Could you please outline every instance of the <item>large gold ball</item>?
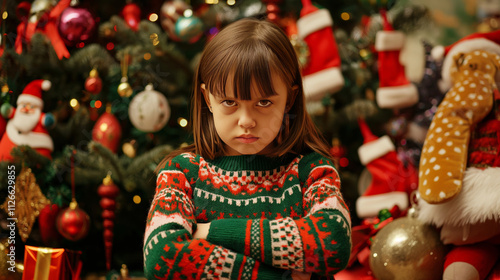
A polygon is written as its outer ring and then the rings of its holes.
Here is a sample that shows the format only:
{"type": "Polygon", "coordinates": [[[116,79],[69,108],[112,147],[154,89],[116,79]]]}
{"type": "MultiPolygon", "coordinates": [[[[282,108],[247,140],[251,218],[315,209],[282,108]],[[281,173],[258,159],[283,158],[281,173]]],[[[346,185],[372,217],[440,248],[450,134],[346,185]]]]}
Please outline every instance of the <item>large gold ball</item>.
{"type": "Polygon", "coordinates": [[[439,234],[434,227],[427,225],[415,218],[403,217],[395,220],[384,227],[377,233],[371,246],[370,263],[370,267],[377,280],[438,280],[442,279],[445,251],[445,247],[440,240],[439,234]]]}

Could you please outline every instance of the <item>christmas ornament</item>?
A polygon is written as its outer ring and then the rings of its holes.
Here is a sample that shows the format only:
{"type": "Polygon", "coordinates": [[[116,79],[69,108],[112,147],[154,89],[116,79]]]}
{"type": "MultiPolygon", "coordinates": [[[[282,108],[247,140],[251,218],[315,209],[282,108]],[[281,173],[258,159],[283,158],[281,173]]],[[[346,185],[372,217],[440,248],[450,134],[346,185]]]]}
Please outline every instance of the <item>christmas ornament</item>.
{"type": "Polygon", "coordinates": [[[103,236],[105,248],[106,264],[107,269],[109,272],[111,265],[112,252],[113,238],[113,231],[115,214],[116,204],[115,200],[119,192],[119,189],[113,182],[109,173],[103,180],[102,185],[98,188],[97,192],[101,198],[100,205],[103,210],[102,214],[103,220],[103,229],[104,227],[103,236]]]}
{"type": "Polygon", "coordinates": [[[280,11],[279,4],[283,1],[281,0],[263,0],[262,2],[266,5],[266,9],[267,19],[272,22],[277,23],[280,21],[280,11]]]}
{"type": "Polygon", "coordinates": [[[117,152],[119,142],[121,137],[122,131],[120,124],[117,118],[110,112],[111,110],[107,108],[106,112],[103,113],[96,122],[92,131],[92,139],[97,142],[110,149],[113,153],[117,152]]]}
{"type": "Polygon", "coordinates": [[[81,239],[87,235],[89,228],[90,223],[90,219],[86,212],[79,207],[76,200],[72,200],[69,207],[61,211],[57,219],[57,228],[60,234],[65,238],[72,241],[77,241],[81,239]]]}
{"type": "Polygon", "coordinates": [[[61,238],[57,230],[56,225],[56,220],[60,210],[59,206],[56,204],[48,204],[41,210],[38,219],[39,228],[42,241],[48,246],[56,241],[61,238]]]}
{"type": "Polygon", "coordinates": [[[26,242],[31,232],[33,224],[35,223],[37,217],[43,208],[51,202],[44,196],[36,182],[35,176],[30,168],[23,168],[18,174],[15,183],[16,191],[15,196],[15,211],[11,211],[9,208],[9,203],[10,199],[8,199],[0,206],[11,218],[17,218],[17,226],[19,234],[23,242],[26,242]]]}
{"type": "MultiPolygon", "coordinates": [[[[18,54],[21,54],[31,40],[32,36],[37,32],[40,32],[47,36],[51,43],[59,59],[65,58],[69,58],[70,54],[65,45],[63,39],[58,32],[57,23],[61,14],[70,4],[71,0],[61,0],[54,5],[54,1],[48,0],[36,0],[30,5],[29,19],[25,18],[17,27],[17,34],[15,44],[15,49],[18,54]]],[[[26,9],[28,5],[22,3],[18,6],[19,14],[23,14],[22,10],[26,9]]]]}
{"type": "Polygon", "coordinates": [[[61,211],[57,218],[56,223],[57,228],[60,234],[65,238],[72,241],[77,241],[83,238],[87,235],[89,229],[90,223],[90,219],[88,215],[84,210],[80,209],[77,202],[75,198],[75,192],[74,169],[74,157],[75,156],[71,155],[71,174],[72,196],[72,200],[68,208],[61,211]]]}
{"type": "Polygon", "coordinates": [[[405,68],[400,62],[400,53],[404,46],[405,40],[405,35],[403,32],[394,30],[393,26],[389,21],[385,10],[380,11],[383,22],[383,30],[377,31],[375,42],[375,48],[378,52],[378,63],[379,85],[376,95],[377,104],[382,108],[400,109],[409,107],[418,102],[418,91],[415,85],[408,81],[406,77],[405,68]]]}
{"type": "Polygon", "coordinates": [[[136,156],[137,150],[137,141],[135,140],[131,140],[126,142],[122,145],[122,150],[124,154],[131,158],[133,158],[136,156]]]}
{"type": "Polygon", "coordinates": [[[442,278],[445,251],[445,247],[440,240],[439,233],[434,227],[425,224],[417,219],[413,207],[409,212],[409,216],[396,219],[385,226],[376,234],[371,247],[370,262],[370,267],[375,277],[379,280],[399,279],[412,280],[437,280],[442,278]]]}
{"type": "MultiPolygon", "coordinates": [[[[413,166],[409,165],[405,166],[398,157],[392,140],[386,135],[379,138],[373,134],[367,124],[363,119],[359,119],[358,123],[364,139],[364,143],[358,149],[359,158],[361,163],[366,166],[372,176],[371,181],[369,185],[356,202],[356,211],[359,217],[367,218],[376,216],[379,211],[385,208],[390,208],[397,204],[401,210],[406,210],[409,205],[409,196],[417,187],[418,178],[417,172],[413,166]]],[[[360,184],[366,180],[359,180],[360,184]]]]}
{"type": "Polygon", "coordinates": [[[303,39],[309,47],[310,57],[309,63],[302,69],[305,98],[309,101],[319,101],[328,94],[334,93],[340,90],[344,85],[344,80],[341,70],[341,62],[332,28],[333,22],[330,13],[327,9],[319,9],[312,5],[311,0],[302,0],[303,7],[301,11],[301,16],[297,23],[298,32],[299,38],[303,39]]]}
{"type": "Polygon", "coordinates": [[[148,84],[143,92],[138,93],[132,100],[129,106],[129,114],[130,120],[134,126],[141,131],[146,132],[156,132],[163,128],[169,119],[171,113],[169,104],[165,96],[159,92],[154,90],[152,84],[148,84]]]}
{"type": "Polygon", "coordinates": [[[127,71],[128,73],[128,68],[130,57],[127,52],[125,52],[123,60],[121,62],[121,67],[122,77],[119,85],[117,89],[118,94],[122,97],[129,97],[132,95],[133,91],[129,83],[128,82],[127,71]]]}
{"type": "Polygon", "coordinates": [[[13,160],[10,153],[13,148],[20,145],[27,145],[34,149],[41,155],[51,158],[51,153],[53,149],[53,142],[46,128],[55,125],[55,117],[50,113],[42,113],[44,103],[42,99],[42,92],[49,90],[51,86],[51,81],[40,79],[31,81],[24,89],[17,99],[17,109],[7,103],[2,105],[1,111],[3,116],[10,119],[7,124],[5,133],[0,142],[0,160],[13,160]]]}
{"type": "Polygon", "coordinates": [[[141,15],[141,11],[138,5],[134,3],[129,3],[124,6],[124,7],[121,12],[121,14],[124,19],[126,23],[133,31],[137,31],[138,29],[139,24],[141,15]]]}
{"type": "Polygon", "coordinates": [[[101,92],[102,88],[102,81],[100,77],[96,68],[94,68],[90,71],[88,79],[86,79],[84,87],[85,87],[85,90],[93,94],[97,94],[101,92]]]}
{"type": "Polygon", "coordinates": [[[75,7],[67,7],[61,14],[59,18],[58,25],[59,34],[63,39],[67,46],[74,46],[79,43],[87,41],[92,35],[95,29],[96,24],[94,18],[91,13],[87,10],[83,8],[75,7]]]}
{"type": "Polygon", "coordinates": [[[194,15],[191,6],[181,0],[174,0],[170,1],[166,1],[161,8],[161,25],[171,39],[175,41],[179,41],[193,43],[200,39],[203,34],[204,28],[203,22],[198,17],[194,15]]]}

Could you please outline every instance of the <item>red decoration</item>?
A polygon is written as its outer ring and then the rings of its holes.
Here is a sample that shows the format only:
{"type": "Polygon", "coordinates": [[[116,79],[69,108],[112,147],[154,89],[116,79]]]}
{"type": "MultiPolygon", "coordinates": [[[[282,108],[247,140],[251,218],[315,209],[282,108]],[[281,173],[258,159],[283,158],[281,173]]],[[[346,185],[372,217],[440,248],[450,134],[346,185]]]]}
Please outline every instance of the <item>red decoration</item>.
{"type": "Polygon", "coordinates": [[[138,5],[134,3],[129,3],[124,6],[121,13],[127,24],[133,31],[137,31],[140,20],[141,15],[141,11],[138,5]]]}
{"type": "Polygon", "coordinates": [[[111,266],[111,262],[113,239],[113,231],[115,214],[114,213],[116,206],[115,199],[119,192],[118,188],[113,182],[109,174],[103,180],[103,184],[97,189],[98,193],[101,198],[100,205],[103,210],[102,214],[103,220],[103,225],[104,229],[103,234],[104,243],[105,247],[106,265],[107,270],[109,271],[111,266]]]}
{"type": "Polygon", "coordinates": [[[109,112],[105,112],[97,121],[94,126],[92,133],[92,139],[97,142],[101,144],[109,149],[113,152],[116,153],[121,136],[122,131],[119,122],[115,116],[109,112]]]}
{"type": "Polygon", "coordinates": [[[102,88],[102,81],[98,74],[98,72],[95,68],[90,71],[89,77],[86,79],[85,84],[85,90],[93,94],[97,94],[101,92],[102,88]]]}
{"type": "Polygon", "coordinates": [[[61,14],[59,18],[58,27],[59,33],[63,39],[67,46],[73,46],[81,42],[87,41],[92,35],[96,25],[95,20],[93,16],[87,9],[81,8],[67,7],[61,14]]]}
{"type": "Polygon", "coordinates": [[[279,13],[280,15],[280,9],[278,5],[283,1],[281,0],[263,0],[262,3],[263,1],[266,5],[266,8],[267,18],[271,21],[275,23],[278,23],[280,20],[281,19],[279,13]]]}
{"type": "Polygon", "coordinates": [[[81,269],[82,271],[81,251],[76,251],[60,248],[46,248],[30,246],[25,246],[24,263],[23,280],[40,279],[52,280],[69,279],[80,279],[81,269]]]}
{"type": "Polygon", "coordinates": [[[59,213],[61,209],[57,204],[49,204],[44,207],[40,212],[38,219],[41,238],[45,245],[51,244],[60,239],[60,235],[56,227],[56,221],[59,213]]]}
{"type": "Polygon", "coordinates": [[[20,16],[20,23],[17,28],[17,34],[15,44],[15,49],[18,54],[21,54],[26,47],[26,44],[29,43],[34,33],[41,32],[48,37],[59,59],[65,58],[69,58],[70,54],[64,43],[64,42],[59,33],[57,26],[57,22],[64,9],[70,6],[71,0],[60,0],[54,7],[50,1],[45,2],[40,1],[39,5],[30,5],[25,1],[19,4],[15,12],[20,16]],[[25,16],[27,7],[30,7],[30,11],[26,14],[34,14],[36,17],[29,18],[25,16]],[[42,7],[42,10],[33,11],[33,7],[39,8],[42,7]]]}
{"type": "MultiPolygon", "coordinates": [[[[83,210],[79,208],[75,198],[74,168],[74,158],[72,154],[71,159],[71,173],[72,195],[72,200],[69,207],[65,209],[58,215],[56,223],[57,228],[60,234],[67,239],[72,241],[76,241],[81,239],[87,235],[89,229],[90,223],[90,219],[87,213],[83,210]]],[[[77,152],[74,150],[73,154],[77,152]]]]}
{"type": "Polygon", "coordinates": [[[60,234],[67,239],[72,241],[76,241],[81,239],[87,235],[89,229],[90,221],[89,217],[86,212],[79,208],[77,201],[72,201],[69,207],[63,210],[59,215],[57,219],[57,228],[60,234]]]}

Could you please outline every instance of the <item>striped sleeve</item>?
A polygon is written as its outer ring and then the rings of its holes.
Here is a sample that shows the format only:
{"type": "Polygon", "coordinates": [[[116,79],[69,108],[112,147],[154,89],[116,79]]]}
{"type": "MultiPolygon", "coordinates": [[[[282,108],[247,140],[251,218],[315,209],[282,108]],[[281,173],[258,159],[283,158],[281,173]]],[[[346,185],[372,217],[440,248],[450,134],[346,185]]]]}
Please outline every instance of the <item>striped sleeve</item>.
{"type": "Polygon", "coordinates": [[[202,239],[193,239],[192,235],[196,227],[196,221],[194,215],[194,206],[192,202],[192,184],[195,179],[192,175],[197,173],[197,158],[190,154],[184,154],[175,158],[166,165],[158,175],[156,185],[156,190],[147,219],[143,248],[144,260],[144,269],[147,279],[262,279],[287,279],[283,276],[284,271],[273,268],[254,259],[221,246],[212,244],[202,239]]]}
{"type": "Polygon", "coordinates": [[[346,267],[350,256],[351,246],[351,225],[349,211],[341,195],[339,175],[329,160],[317,154],[312,154],[303,158],[299,164],[299,174],[303,187],[303,204],[305,216],[296,220],[289,217],[272,220],[266,219],[224,219],[213,221],[211,225],[208,240],[215,243],[278,268],[316,273],[320,275],[331,276],[346,267]]]}

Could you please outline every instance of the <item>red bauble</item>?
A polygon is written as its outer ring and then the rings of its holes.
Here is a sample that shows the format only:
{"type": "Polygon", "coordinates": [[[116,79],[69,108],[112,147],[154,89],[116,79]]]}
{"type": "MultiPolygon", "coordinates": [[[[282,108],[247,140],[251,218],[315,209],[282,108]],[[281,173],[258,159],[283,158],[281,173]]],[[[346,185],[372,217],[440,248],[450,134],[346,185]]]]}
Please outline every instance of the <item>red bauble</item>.
{"type": "Polygon", "coordinates": [[[88,78],[86,79],[85,84],[85,90],[93,94],[97,94],[101,92],[102,88],[102,81],[98,74],[98,73],[96,69],[92,69],[94,70],[91,70],[88,78]]]}
{"type": "Polygon", "coordinates": [[[121,13],[124,19],[127,24],[133,31],[137,31],[138,30],[138,26],[140,21],[141,11],[138,5],[134,3],[130,3],[125,5],[121,13]]]}
{"type": "Polygon", "coordinates": [[[38,217],[39,226],[41,238],[45,245],[49,245],[53,243],[59,239],[60,235],[56,227],[56,221],[61,208],[56,204],[49,204],[42,209],[38,217]]]}
{"type": "Polygon", "coordinates": [[[76,201],[72,201],[69,207],[65,209],[58,215],[56,224],[59,232],[62,236],[69,240],[73,241],[77,241],[81,239],[87,235],[89,229],[90,223],[90,219],[87,213],[83,210],[79,208],[76,201]]]}
{"type": "Polygon", "coordinates": [[[100,117],[95,124],[92,133],[92,139],[97,142],[101,144],[109,149],[113,152],[116,153],[121,136],[122,131],[119,122],[115,116],[111,113],[105,112],[100,117]]]}

